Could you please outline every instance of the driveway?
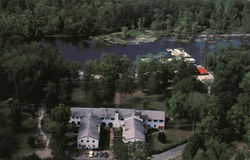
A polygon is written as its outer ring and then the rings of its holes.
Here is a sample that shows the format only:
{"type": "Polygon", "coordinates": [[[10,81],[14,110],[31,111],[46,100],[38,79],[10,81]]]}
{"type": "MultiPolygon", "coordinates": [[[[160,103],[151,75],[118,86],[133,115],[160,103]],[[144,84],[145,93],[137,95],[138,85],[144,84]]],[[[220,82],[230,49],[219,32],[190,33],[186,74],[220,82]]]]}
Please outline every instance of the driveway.
{"type": "Polygon", "coordinates": [[[161,154],[153,155],[152,160],[170,160],[170,159],[178,156],[182,154],[183,151],[186,144],[184,144],[182,145],[177,147],[162,153],[161,154]]]}

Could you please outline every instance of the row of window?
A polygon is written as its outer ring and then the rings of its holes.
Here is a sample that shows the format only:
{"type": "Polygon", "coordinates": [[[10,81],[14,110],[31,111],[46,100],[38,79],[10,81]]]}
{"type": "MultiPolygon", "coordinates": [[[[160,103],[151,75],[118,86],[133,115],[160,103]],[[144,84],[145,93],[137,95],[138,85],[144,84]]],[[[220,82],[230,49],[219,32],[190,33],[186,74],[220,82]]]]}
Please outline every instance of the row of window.
{"type": "MultiPolygon", "coordinates": [[[[114,118],[99,118],[102,120],[114,120],[114,118]]],[[[122,121],[125,119],[123,118],[119,119],[122,121]]]]}
{"type": "Polygon", "coordinates": [[[81,119],[81,117],[72,117],[72,119],[76,119],[74,118],[78,119],[81,119]]]}
{"type": "MultiPolygon", "coordinates": [[[[92,140],[93,144],[95,141],[96,140],[92,140]]],[[[82,139],[81,142],[84,142],[82,139]]],[[[89,140],[85,141],[88,142],[89,142],[89,140]]]]}
{"type": "MultiPolygon", "coordinates": [[[[151,122],[159,122],[157,121],[162,122],[164,121],[162,120],[153,120],[149,119],[146,121],[151,122]]],[[[99,118],[102,120],[114,120],[114,118],[99,118]]],[[[72,119],[76,119],[74,118],[79,119],[80,118],[81,120],[81,117],[72,117],[72,119]]],[[[122,121],[125,119],[123,118],[119,119],[122,121]]],[[[143,121],[145,121],[144,119],[143,121]]]]}
{"type": "MultiPolygon", "coordinates": [[[[154,121],[152,122],[158,122],[158,120],[153,120],[149,119],[146,121],[150,122],[154,121]]],[[[159,122],[163,122],[163,120],[159,120],[159,122]]]]}

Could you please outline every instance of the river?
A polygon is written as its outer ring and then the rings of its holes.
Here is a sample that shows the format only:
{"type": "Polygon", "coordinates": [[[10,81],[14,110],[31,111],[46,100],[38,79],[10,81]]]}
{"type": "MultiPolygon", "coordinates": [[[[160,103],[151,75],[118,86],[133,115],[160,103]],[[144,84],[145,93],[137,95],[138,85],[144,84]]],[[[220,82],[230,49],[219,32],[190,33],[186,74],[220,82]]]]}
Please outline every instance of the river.
{"type": "Polygon", "coordinates": [[[200,39],[195,40],[197,41],[181,43],[182,42],[176,42],[170,38],[166,37],[161,38],[153,42],[148,42],[136,44],[132,43],[128,43],[128,44],[124,46],[115,44],[109,45],[102,45],[98,43],[94,40],[84,43],[79,40],[75,39],[74,40],[70,39],[56,39],[44,40],[43,43],[47,45],[51,45],[59,49],[65,59],[79,62],[83,64],[86,60],[95,59],[99,58],[102,53],[114,53],[120,56],[125,56],[129,58],[134,61],[138,55],[142,55],[150,53],[154,54],[155,53],[166,51],[167,48],[182,48],[188,53],[195,59],[197,64],[203,64],[203,51],[207,52],[211,51],[213,45],[230,45],[237,46],[241,44],[249,44],[250,40],[242,40],[241,37],[233,36],[228,38],[222,39],[216,39],[211,42],[207,42],[200,39]]]}

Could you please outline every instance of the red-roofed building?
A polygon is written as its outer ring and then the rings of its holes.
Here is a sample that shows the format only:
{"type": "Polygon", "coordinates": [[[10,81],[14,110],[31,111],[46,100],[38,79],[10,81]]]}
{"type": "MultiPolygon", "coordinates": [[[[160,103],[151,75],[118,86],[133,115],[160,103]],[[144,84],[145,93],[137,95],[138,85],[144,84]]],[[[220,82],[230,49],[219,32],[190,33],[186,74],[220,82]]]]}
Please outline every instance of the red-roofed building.
{"type": "Polygon", "coordinates": [[[199,73],[199,75],[209,75],[208,71],[203,67],[197,67],[197,69],[199,73]]]}

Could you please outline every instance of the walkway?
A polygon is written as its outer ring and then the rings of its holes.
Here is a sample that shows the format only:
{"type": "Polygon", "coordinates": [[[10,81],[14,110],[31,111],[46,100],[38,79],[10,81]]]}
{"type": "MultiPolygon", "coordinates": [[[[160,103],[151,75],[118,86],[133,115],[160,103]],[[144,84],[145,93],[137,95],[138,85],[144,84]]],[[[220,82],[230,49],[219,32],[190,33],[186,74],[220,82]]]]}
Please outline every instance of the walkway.
{"type": "Polygon", "coordinates": [[[114,132],[113,128],[109,128],[110,136],[110,141],[109,145],[110,143],[110,149],[112,147],[113,143],[114,136],[114,132]]]}
{"type": "Polygon", "coordinates": [[[178,156],[182,154],[183,151],[186,144],[184,144],[182,145],[177,147],[162,153],[161,154],[153,155],[152,160],[169,160],[178,156]]]}
{"type": "Polygon", "coordinates": [[[39,133],[42,137],[42,138],[46,143],[46,145],[44,149],[36,151],[36,153],[39,157],[43,159],[44,158],[48,158],[52,157],[52,152],[50,148],[48,147],[49,145],[50,139],[46,134],[42,128],[42,125],[41,124],[44,117],[45,112],[44,108],[39,108],[38,115],[38,127],[39,133]]]}

